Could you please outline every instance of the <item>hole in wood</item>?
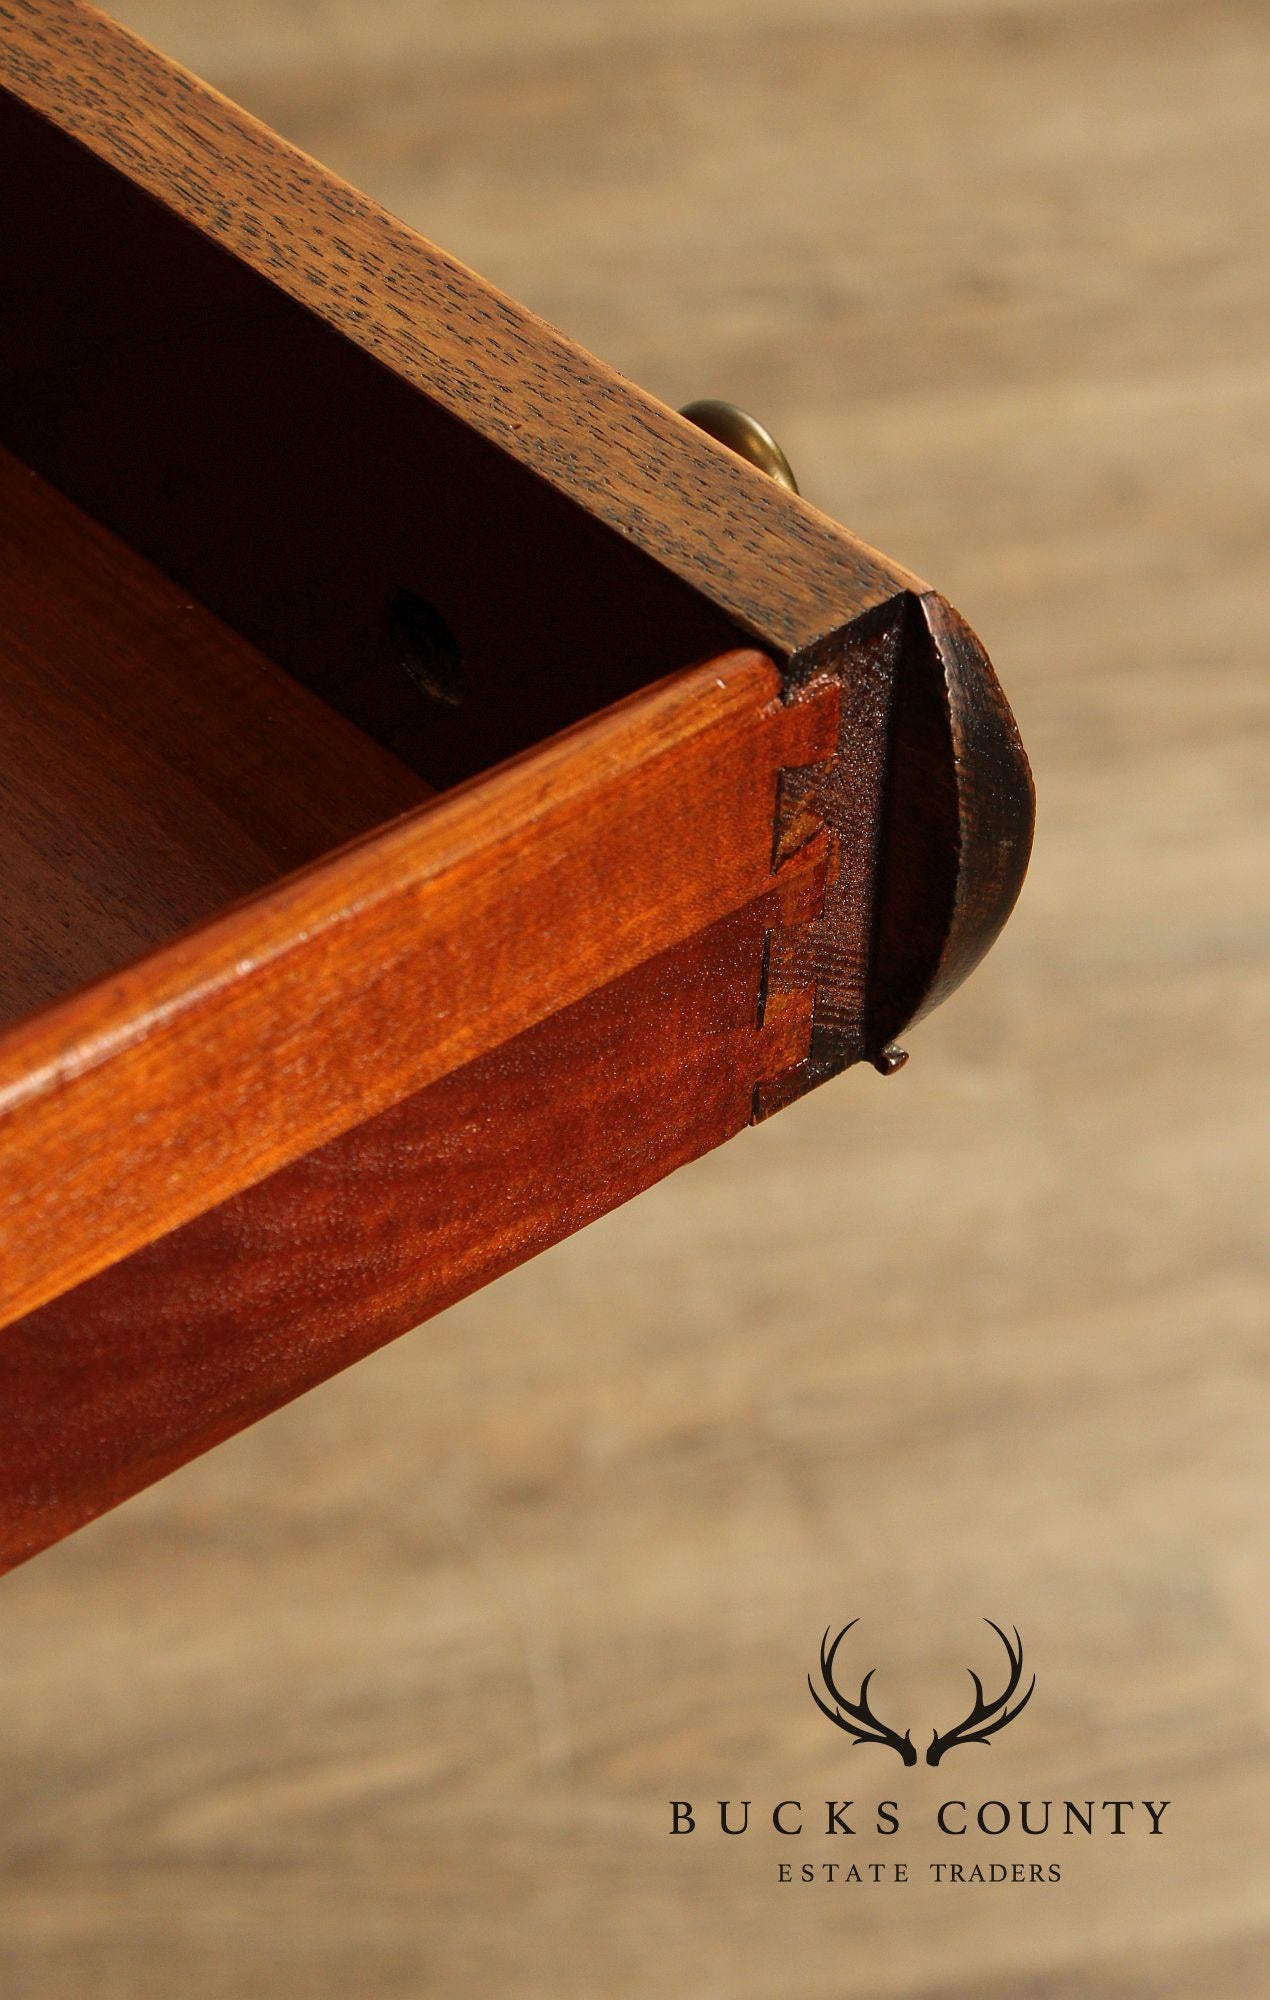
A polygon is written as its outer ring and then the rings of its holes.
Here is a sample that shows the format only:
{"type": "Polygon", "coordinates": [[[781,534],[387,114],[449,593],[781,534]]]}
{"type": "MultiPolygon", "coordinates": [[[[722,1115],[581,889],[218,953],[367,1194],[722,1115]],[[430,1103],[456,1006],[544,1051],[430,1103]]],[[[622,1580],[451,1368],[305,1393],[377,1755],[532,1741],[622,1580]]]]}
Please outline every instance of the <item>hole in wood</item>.
{"type": "Polygon", "coordinates": [[[443,616],[431,602],[413,590],[401,588],[393,592],[388,603],[388,621],[401,666],[412,682],[429,698],[450,707],[460,707],[466,698],[467,684],[461,650],[443,616]]]}

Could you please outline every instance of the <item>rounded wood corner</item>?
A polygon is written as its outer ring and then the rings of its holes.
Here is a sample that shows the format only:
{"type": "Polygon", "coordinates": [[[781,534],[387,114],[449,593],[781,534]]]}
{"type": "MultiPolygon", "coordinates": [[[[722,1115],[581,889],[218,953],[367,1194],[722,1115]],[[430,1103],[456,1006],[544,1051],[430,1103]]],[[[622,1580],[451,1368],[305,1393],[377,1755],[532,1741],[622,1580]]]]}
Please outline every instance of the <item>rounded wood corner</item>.
{"type": "Polygon", "coordinates": [[[1014,908],[1026,873],[1033,840],[1035,797],[1031,772],[1015,720],[985,650],[964,620],[940,595],[930,591],[907,600],[892,709],[875,921],[868,986],[866,1055],[877,1060],[896,1036],[949,996],[985,956],[1014,908]]]}

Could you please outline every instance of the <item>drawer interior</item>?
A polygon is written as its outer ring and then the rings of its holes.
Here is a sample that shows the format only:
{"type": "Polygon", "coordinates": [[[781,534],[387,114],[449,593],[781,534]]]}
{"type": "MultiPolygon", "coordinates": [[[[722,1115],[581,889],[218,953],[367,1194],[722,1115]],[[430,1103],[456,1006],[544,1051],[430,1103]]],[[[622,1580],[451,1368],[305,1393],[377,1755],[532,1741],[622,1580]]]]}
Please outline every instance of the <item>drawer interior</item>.
{"type": "Polygon", "coordinates": [[[3,892],[0,896],[0,1023],[8,1022],[118,969],[171,936],[430,797],[430,787],[407,765],[235,634],[190,596],[10,454],[0,451],[0,840],[3,850],[3,892]]]}
{"type": "MultiPolygon", "coordinates": [[[[337,299],[306,278],[314,303],[303,304],[263,269],[245,217],[239,255],[15,97],[0,91],[0,267],[21,279],[0,293],[0,442],[292,677],[438,788],[465,780],[675,670],[720,653],[753,636],[604,518],[622,474],[621,453],[588,438],[585,506],[482,433],[492,392],[477,381],[479,356],[522,340],[512,308],[422,245],[416,260],[433,290],[403,307],[383,247],[351,244],[337,299]],[[391,367],[326,317],[338,309],[356,334],[367,320],[402,330],[407,349],[391,367]],[[471,375],[471,421],[442,404],[428,382],[471,375]]],[[[275,223],[278,260],[294,254],[309,214],[300,200],[275,223]]],[[[577,441],[549,436],[542,473],[555,453],[577,459],[577,441]]],[[[136,165],[135,134],[110,128],[128,168],[136,165]]],[[[583,412],[595,393],[585,378],[575,388],[583,412]]],[[[182,176],[165,153],[163,186],[182,176]]],[[[531,407],[541,390],[527,378],[522,393],[531,407]]]]}
{"type": "MultiPolygon", "coordinates": [[[[0,902],[0,1026],[109,975],[170,938],[356,837],[682,668],[724,652],[751,635],[600,516],[621,463],[598,458],[592,501],[582,507],[432,397],[409,365],[392,370],[257,269],[11,94],[0,91],[0,264],[20,281],[0,290],[0,772],[4,879],[0,902]]],[[[449,364],[443,298],[416,312],[418,374],[449,364]]],[[[462,340],[511,339],[492,294],[493,332],[475,316],[462,340]]]]}

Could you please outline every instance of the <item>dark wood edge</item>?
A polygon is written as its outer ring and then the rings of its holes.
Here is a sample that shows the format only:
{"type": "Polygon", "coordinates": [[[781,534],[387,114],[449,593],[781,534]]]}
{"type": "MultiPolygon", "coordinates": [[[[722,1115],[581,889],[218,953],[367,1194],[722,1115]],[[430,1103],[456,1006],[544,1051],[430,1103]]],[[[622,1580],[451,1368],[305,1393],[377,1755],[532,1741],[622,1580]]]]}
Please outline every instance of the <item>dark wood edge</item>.
{"type": "Polygon", "coordinates": [[[259,279],[273,294],[292,301],[496,448],[501,455],[684,582],[782,662],[811,662],[844,625],[917,583],[913,576],[619,375],[125,29],[77,0],[0,0],[0,89],[102,161],[259,279]]]}
{"type": "Polygon", "coordinates": [[[892,714],[867,1008],[869,1057],[879,1057],[891,1041],[953,993],[990,949],[1013,909],[1026,874],[1034,835],[1035,793],[1030,767],[1011,711],[983,647],[963,619],[941,596],[929,592],[907,602],[903,618],[901,662],[892,714]]]}
{"type": "Polygon", "coordinates": [[[862,1059],[889,1073],[904,1059],[894,1040],[960,986],[995,941],[1018,898],[1031,852],[1036,802],[1030,769],[1014,720],[987,656],[963,619],[936,593],[907,594],[857,626],[844,647],[838,744],[833,758],[783,773],[776,832],[776,853],[792,852],[814,826],[827,829],[835,855],[823,908],[809,922],[774,932],[767,947],[765,993],[813,993],[813,1030],[809,1051],[786,1075],[764,1082],[755,1100],[759,1119],[862,1059]]]}

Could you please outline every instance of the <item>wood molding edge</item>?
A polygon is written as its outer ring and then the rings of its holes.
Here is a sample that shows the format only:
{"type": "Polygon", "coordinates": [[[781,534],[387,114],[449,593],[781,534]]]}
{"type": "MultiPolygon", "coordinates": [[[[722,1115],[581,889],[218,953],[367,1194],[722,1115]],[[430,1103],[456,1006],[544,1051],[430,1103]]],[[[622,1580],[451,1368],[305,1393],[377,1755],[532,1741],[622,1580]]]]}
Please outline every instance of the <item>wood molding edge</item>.
{"type": "Polygon", "coordinates": [[[888,1075],[905,1060],[894,1039],[951,994],[983,958],[1008,918],[1022,886],[1032,846],[1036,795],[1016,724],[987,655],[969,626],[941,595],[904,592],[847,631],[838,659],[792,692],[797,701],[836,681],[842,692],[836,752],[825,761],[787,768],[780,775],[774,853],[784,863],[814,838],[828,842],[829,862],[823,905],[813,915],[782,924],[767,937],[760,994],[760,1023],[774,1008],[811,1008],[807,1051],[786,1070],[756,1085],[753,1117],[759,1121],[853,1064],[866,1059],[888,1075]]]}

